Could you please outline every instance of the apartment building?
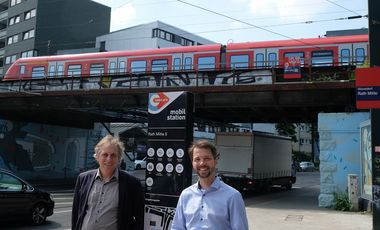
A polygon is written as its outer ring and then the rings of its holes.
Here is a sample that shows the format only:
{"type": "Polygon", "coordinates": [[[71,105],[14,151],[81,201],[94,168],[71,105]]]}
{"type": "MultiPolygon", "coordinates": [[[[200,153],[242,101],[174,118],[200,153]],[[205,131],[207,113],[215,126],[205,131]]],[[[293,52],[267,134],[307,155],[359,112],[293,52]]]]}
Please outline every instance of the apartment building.
{"type": "Polygon", "coordinates": [[[3,76],[6,71],[15,60],[21,57],[25,57],[51,55],[55,55],[58,50],[89,48],[95,46],[95,38],[100,35],[109,33],[110,25],[111,8],[107,6],[88,0],[0,0],[0,76],[3,76]]]}

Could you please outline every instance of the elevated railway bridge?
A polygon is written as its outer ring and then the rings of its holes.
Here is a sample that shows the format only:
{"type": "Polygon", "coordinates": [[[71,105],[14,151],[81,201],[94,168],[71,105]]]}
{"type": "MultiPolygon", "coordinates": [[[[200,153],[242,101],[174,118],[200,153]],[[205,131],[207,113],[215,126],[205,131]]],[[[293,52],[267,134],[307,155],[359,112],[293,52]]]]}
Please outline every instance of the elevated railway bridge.
{"type": "Polygon", "coordinates": [[[328,67],[306,67],[301,70],[302,76],[298,79],[285,79],[283,69],[243,69],[227,71],[209,71],[169,72],[145,74],[87,76],[58,78],[45,78],[11,81],[4,81],[0,83],[0,117],[8,120],[32,122],[86,128],[91,128],[95,122],[146,122],[147,112],[148,93],[153,92],[185,91],[195,94],[195,106],[194,116],[202,120],[209,120],[226,123],[236,122],[241,123],[317,122],[318,113],[325,112],[355,112],[355,95],[354,66],[328,67]]]}

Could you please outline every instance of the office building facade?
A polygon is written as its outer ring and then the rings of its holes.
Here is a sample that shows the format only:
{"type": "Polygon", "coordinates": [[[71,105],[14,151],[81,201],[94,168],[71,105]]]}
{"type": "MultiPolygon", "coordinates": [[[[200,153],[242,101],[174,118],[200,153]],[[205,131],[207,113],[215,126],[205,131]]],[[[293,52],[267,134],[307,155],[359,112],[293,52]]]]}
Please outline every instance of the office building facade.
{"type": "Polygon", "coordinates": [[[58,50],[87,48],[95,46],[95,38],[100,35],[109,33],[110,23],[111,8],[89,0],[0,0],[0,76],[3,76],[6,71],[15,60],[21,57],[55,55],[58,50]]]}

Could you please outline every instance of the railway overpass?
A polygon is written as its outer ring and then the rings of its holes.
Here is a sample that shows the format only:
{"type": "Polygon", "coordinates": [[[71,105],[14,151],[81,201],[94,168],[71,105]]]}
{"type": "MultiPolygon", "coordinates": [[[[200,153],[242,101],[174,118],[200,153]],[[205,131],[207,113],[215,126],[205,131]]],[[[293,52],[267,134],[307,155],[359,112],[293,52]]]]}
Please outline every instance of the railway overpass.
{"type": "Polygon", "coordinates": [[[239,123],[273,123],[288,122],[292,123],[301,122],[310,123],[317,122],[318,113],[347,112],[354,112],[356,100],[354,74],[354,67],[324,67],[302,68],[302,75],[300,79],[284,79],[283,69],[242,69],[230,71],[174,72],[145,74],[81,77],[32,79],[26,80],[0,82],[0,117],[8,120],[32,122],[86,128],[91,128],[94,122],[146,122],[148,95],[151,92],[187,91],[193,93],[195,97],[195,118],[226,123],[234,122],[239,123]]]}

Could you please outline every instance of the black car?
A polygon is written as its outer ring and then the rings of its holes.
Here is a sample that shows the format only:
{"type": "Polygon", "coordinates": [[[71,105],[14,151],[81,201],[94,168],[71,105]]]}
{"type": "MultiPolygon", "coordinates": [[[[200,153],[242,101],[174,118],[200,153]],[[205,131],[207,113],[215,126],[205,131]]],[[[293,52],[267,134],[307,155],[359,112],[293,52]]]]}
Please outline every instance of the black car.
{"type": "Polygon", "coordinates": [[[0,169],[0,220],[7,220],[14,219],[27,220],[34,225],[39,225],[45,222],[47,217],[53,215],[54,203],[49,193],[35,188],[8,170],[0,169]]]}

